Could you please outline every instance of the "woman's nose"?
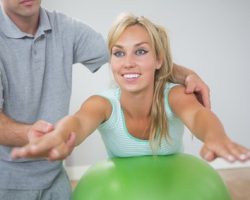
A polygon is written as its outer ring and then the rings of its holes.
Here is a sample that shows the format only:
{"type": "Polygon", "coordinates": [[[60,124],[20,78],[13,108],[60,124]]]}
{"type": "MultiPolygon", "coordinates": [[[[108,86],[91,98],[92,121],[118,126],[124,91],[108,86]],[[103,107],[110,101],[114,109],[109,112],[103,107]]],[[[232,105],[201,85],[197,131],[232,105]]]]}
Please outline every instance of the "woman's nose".
{"type": "Polygon", "coordinates": [[[126,55],[124,59],[124,64],[123,62],[124,67],[129,68],[134,67],[136,62],[134,56],[132,55],[126,55]]]}

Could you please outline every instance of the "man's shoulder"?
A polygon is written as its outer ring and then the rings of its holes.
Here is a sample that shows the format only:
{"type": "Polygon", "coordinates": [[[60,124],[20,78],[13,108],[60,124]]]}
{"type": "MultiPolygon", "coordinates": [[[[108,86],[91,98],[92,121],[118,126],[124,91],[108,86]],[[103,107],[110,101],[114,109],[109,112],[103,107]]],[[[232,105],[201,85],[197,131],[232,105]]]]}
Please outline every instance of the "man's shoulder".
{"type": "Polygon", "coordinates": [[[57,10],[51,11],[50,11],[44,8],[42,8],[43,12],[45,12],[48,17],[51,23],[52,22],[57,22],[55,23],[62,22],[69,22],[73,20],[73,18],[61,12],[55,11],[57,10]]]}
{"type": "Polygon", "coordinates": [[[70,31],[68,32],[83,30],[89,29],[89,25],[86,24],[82,21],[76,18],[70,16],[64,13],[56,11],[57,10],[51,11],[47,10],[43,8],[47,15],[51,25],[52,25],[53,28],[58,27],[58,29],[66,29],[70,31]]]}

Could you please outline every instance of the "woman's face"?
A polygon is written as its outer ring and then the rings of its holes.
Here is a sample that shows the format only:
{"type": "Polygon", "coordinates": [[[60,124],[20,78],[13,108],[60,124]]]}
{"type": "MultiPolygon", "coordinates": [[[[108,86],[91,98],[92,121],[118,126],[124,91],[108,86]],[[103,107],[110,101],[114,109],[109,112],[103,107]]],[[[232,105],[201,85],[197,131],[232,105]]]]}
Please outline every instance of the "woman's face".
{"type": "Polygon", "coordinates": [[[161,63],[156,59],[154,48],[152,46],[150,38],[147,31],[143,27],[139,25],[134,25],[125,29],[125,30],[117,41],[112,48],[111,53],[111,58],[110,62],[112,69],[113,74],[116,81],[122,90],[136,93],[150,89],[151,91],[154,87],[154,80],[155,70],[160,68],[161,63]]]}

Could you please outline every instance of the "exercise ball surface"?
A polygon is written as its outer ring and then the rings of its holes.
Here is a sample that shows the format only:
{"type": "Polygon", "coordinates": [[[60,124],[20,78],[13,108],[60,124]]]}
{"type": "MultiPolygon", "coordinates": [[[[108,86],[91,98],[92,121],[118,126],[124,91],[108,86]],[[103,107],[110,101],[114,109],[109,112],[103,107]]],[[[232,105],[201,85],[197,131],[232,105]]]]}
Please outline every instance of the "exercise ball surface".
{"type": "Polygon", "coordinates": [[[223,181],[217,172],[206,162],[194,156],[185,154],[174,154],[176,155],[160,156],[150,156],[123,158],[113,158],[99,163],[89,168],[79,181],[73,193],[73,200],[229,200],[231,199],[227,189],[223,181]]]}

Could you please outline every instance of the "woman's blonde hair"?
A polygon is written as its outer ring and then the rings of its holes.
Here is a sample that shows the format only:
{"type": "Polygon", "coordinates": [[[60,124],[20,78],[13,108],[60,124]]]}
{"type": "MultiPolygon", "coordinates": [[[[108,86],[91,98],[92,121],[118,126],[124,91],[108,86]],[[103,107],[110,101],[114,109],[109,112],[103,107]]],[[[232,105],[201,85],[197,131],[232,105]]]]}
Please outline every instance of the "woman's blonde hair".
{"type": "Polygon", "coordinates": [[[156,70],[155,74],[154,87],[153,103],[152,104],[150,116],[151,118],[151,122],[149,130],[149,138],[153,151],[157,150],[159,146],[162,138],[169,139],[168,129],[167,116],[165,110],[164,101],[164,91],[165,85],[168,81],[172,79],[172,68],[173,64],[172,59],[169,42],[168,36],[166,30],[161,26],[155,24],[146,18],[142,16],[137,17],[132,14],[128,13],[124,13],[119,16],[112,26],[109,32],[108,37],[108,45],[110,56],[112,53],[112,48],[115,44],[121,35],[125,30],[127,28],[134,25],[138,25],[144,28],[148,33],[150,38],[155,52],[156,58],[162,60],[162,64],[160,68],[156,70]]]}

